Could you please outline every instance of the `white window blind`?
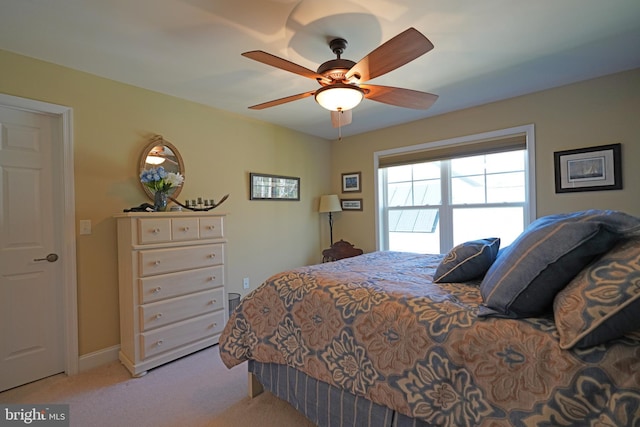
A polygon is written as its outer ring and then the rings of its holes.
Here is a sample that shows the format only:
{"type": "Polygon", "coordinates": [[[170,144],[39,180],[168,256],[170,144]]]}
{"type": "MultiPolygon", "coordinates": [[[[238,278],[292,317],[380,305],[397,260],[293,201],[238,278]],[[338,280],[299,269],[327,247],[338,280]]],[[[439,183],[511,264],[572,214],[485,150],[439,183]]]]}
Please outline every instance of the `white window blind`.
{"type": "Polygon", "coordinates": [[[471,156],[482,154],[487,154],[517,150],[521,150],[526,148],[526,134],[522,133],[503,137],[476,141],[468,143],[463,143],[401,153],[380,156],[378,160],[379,169],[380,168],[432,161],[471,156]]]}

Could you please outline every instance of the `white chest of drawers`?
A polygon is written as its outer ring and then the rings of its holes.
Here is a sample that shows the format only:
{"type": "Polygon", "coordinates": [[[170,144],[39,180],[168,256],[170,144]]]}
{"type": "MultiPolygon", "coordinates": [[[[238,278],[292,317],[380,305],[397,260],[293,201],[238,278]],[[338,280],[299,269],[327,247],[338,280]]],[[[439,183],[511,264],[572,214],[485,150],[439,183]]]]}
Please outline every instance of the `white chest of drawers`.
{"type": "Polygon", "coordinates": [[[225,292],[225,256],[224,215],[204,212],[154,212],[150,213],[125,213],[117,215],[120,326],[121,346],[119,357],[121,361],[134,376],[144,375],[149,369],[217,343],[227,318],[227,300],[225,292]]]}

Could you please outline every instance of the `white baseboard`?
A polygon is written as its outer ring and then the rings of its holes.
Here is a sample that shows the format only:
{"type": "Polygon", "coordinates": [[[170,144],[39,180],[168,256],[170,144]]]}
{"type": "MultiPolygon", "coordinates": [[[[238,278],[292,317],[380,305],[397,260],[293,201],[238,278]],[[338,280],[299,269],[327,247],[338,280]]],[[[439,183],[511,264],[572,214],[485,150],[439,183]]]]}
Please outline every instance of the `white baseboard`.
{"type": "Polygon", "coordinates": [[[119,345],[114,346],[100,350],[84,355],[80,356],[79,361],[79,372],[83,372],[96,367],[118,360],[118,353],[120,349],[119,345]]]}

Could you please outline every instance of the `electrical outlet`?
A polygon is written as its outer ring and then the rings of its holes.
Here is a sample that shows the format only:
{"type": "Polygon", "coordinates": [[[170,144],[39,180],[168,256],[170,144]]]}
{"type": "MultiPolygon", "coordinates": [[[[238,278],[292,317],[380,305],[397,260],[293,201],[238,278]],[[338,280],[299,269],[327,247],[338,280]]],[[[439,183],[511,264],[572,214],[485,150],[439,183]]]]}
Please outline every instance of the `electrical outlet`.
{"type": "Polygon", "coordinates": [[[249,289],[250,287],[250,282],[248,277],[243,279],[243,288],[245,289],[249,289]]]}

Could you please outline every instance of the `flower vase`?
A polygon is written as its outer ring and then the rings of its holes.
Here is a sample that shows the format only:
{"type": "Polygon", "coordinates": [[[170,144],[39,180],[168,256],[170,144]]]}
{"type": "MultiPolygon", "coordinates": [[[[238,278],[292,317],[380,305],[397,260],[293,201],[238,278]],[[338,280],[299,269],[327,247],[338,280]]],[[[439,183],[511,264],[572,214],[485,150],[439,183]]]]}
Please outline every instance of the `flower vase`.
{"type": "Polygon", "coordinates": [[[161,191],[156,191],[154,195],[154,207],[155,211],[163,212],[166,211],[168,202],[168,196],[167,192],[161,191]]]}

